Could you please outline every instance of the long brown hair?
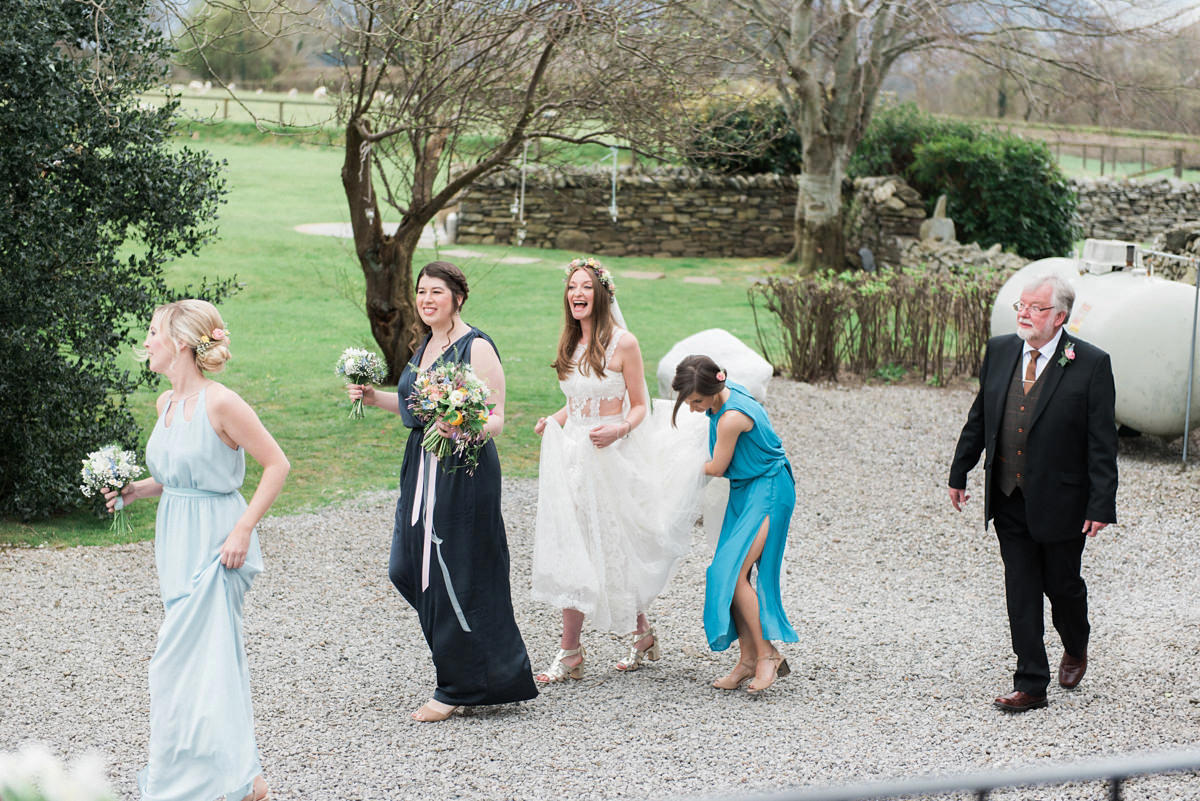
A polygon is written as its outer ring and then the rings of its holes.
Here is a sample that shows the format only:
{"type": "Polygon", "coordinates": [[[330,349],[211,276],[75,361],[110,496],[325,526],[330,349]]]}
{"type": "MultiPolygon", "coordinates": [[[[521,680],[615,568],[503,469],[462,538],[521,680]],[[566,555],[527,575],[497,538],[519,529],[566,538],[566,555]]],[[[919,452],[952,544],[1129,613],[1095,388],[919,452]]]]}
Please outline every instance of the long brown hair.
{"type": "MultiPolygon", "coordinates": [[[[443,261],[435,261],[427,264],[420,270],[415,283],[419,283],[420,279],[426,276],[443,280],[450,290],[455,301],[455,313],[459,312],[467,299],[469,292],[467,280],[461,269],[452,263],[443,261]]],[[[426,337],[431,335],[431,329],[421,318],[419,314],[413,319],[412,330],[414,338],[414,351],[426,337]]]]}
{"type": "Polygon", "coordinates": [[[678,363],[672,383],[672,388],[676,393],[675,403],[672,415],[672,424],[674,426],[678,410],[688,397],[694,394],[713,396],[721,392],[725,387],[724,372],[710,357],[700,354],[694,354],[686,357],[678,363]],[[718,372],[723,376],[718,378],[718,372]]]}
{"type": "MultiPolygon", "coordinates": [[[[567,276],[567,285],[575,272],[582,271],[588,273],[593,285],[592,322],[592,337],[578,366],[580,374],[604,377],[605,352],[612,339],[615,326],[612,315],[612,297],[600,274],[603,269],[597,262],[595,267],[585,263],[573,268],[567,276]]],[[[574,353],[582,337],[582,325],[571,315],[571,303],[564,287],[563,299],[564,323],[556,358],[552,365],[561,381],[565,379],[576,366],[573,360],[574,353]]]]}

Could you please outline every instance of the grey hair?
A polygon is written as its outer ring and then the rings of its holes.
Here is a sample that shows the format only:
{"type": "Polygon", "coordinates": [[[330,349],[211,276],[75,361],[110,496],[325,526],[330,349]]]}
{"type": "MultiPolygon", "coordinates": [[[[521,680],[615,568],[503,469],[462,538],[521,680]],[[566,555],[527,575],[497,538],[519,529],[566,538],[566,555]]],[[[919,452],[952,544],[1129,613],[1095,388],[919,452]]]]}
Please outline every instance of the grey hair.
{"type": "Polygon", "coordinates": [[[1074,288],[1061,276],[1052,273],[1040,276],[1029,282],[1025,287],[1025,292],[1033,292],[1048,284],[1052,286],[1052,297],[1053,307],[1058,311],[1064,311],[1069,319],[1072,310],[1076,295],[1074,288]]]}

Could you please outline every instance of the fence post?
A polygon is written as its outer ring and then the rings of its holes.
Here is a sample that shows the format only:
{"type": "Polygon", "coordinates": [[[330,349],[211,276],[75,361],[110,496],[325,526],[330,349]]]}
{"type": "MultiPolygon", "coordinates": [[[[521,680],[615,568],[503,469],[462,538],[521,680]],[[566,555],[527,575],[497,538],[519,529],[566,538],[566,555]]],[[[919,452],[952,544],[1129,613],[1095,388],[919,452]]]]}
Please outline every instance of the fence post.
{"type": "Polygon", "coordinates": [[[1082,169],[1087,169],[1087,154],[1088,146],[1085,142],[1082,146],[1082,169]]]}
{"type": "Polygon", "coordinates": [[[1176,178],[1182,178],[1183,166],[1183,148],[1175,148],[1174,153],[1175,157],[1174,174],[1176,178]]]}
{"type": "Polygon", "coordinates": [[[223,120],[228,120],[229,116],[229,104],[230,100],[227,96],[223,101],[223,120]]]}
{"type": "Polygon", "coordinates": [[[1099,159],[1100,165],[1100,176],[1103,177],[1105,173],[1106,149],[1106,145],[1100,145],[1100,155],[1099,159]]]}

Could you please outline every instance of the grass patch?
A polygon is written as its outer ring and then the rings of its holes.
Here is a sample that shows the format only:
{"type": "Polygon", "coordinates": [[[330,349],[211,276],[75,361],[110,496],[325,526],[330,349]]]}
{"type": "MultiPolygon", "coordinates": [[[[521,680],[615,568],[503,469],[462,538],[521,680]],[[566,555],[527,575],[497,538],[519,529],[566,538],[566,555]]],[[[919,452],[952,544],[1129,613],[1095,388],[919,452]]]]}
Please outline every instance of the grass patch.
{"type": "MultiPolygon", "coordinates": [[[[229,203],[221,209],[219,240],[206,247],[198,258],[181,260],[166,271],[171,285],[195,284],[200,276],[237,276],[244,289],[221,307],[230,330],[234,358],[218,379],[239,393],[255,408],[294,466],[273,514],[309,510],[372,490],[396,487],[406,432],[397,417],[370,408],[364,421],[347,420],[348,403],[332,365],[346,346],[375,347],[363,309],[363,279],[350,240],[297,233],[296,224],[347,221],[348,213],[340,182],[343,151],[334,145],[277,138],[247,142],[200,135],[185,142],[228,162],[229,203]]],[[[462,266],[472,288],[463,318],[491,334],[500,349],[508,385],[507,425],[498,445],[505,474],[527,476],[536,474],[539,440],[531,429],[537,418],[559,409],[564,401],[551,367],[562,318],[563,266],[578,253],[470,244],[477,256],[465,257],[430,250],[417,253],[417,266],[441,256],[462,266]],[[504,263],[511,256],[540,259],[528,264],[504,263]]],[[[676,341],[705,328],[723,327],[752,346],[757,341],[747,291],[750,280],[776,268],[776,260],[612,258],[603,260],[615,273],[623,313],[641,343],[653,392],[657,362],[676,341]],[[630,271],[663,272],[663,280],[641,280],[623,276],[630,271]],[[722,278],[719,286],[684,282],[687,275],[722,278]]],[[[107,521],[84,511],[29,525],[0,521],[0,543],[42,545],[111,543],[107,521]]],[[[139,501],[128,509],[136,540],[152,537],[156,501],[139,501]]],[[[154,397],[167,386],[163,383],[132,398],[143,432],[142,449],[154,423],[154,397]]],[[[261,472],[250,459],[243,494],[250,496],[261,472]]]]}

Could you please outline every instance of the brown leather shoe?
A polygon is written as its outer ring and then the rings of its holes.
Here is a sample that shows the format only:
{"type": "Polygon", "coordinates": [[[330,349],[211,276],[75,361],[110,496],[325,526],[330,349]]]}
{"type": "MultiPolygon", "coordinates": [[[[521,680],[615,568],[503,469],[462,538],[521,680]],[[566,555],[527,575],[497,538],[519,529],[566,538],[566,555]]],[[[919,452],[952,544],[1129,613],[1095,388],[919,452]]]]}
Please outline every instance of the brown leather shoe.
{"type": "Polygon", "coordinates": [[[994,700],[994,704],[1001,709],[1013,712],[1021,712],[1048,706],[1046,695],[1033,695],[1020,691],[1015,691],[1006,695],[998,697],[994,700]]]}
{"type": "Polygon", "coordinates": [[[1058,671],[1058,681],[1061,687],[1068,689],[1072,689],[1076,687],[1084,676],[1087,666],[1087,655],[1078,658],[1064,652],[1058,671]]]}

